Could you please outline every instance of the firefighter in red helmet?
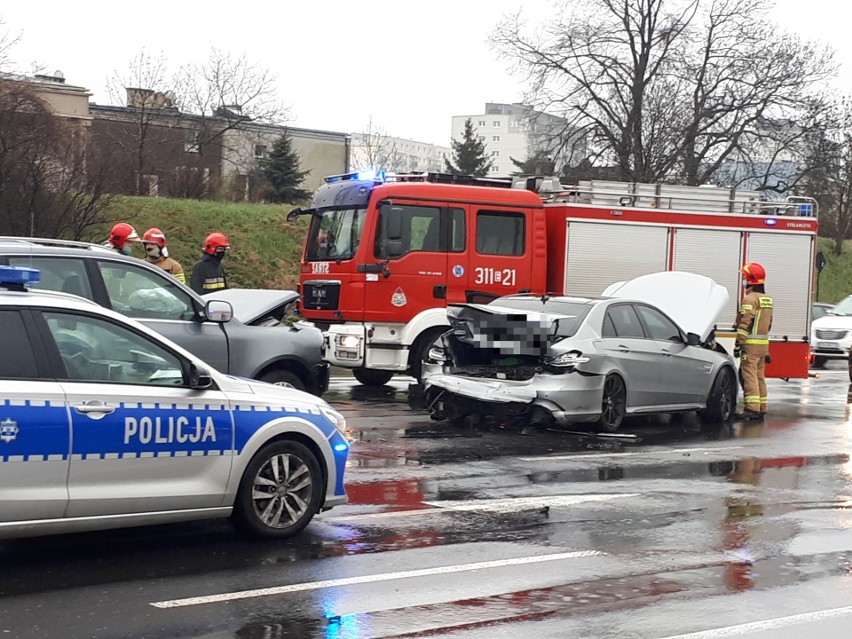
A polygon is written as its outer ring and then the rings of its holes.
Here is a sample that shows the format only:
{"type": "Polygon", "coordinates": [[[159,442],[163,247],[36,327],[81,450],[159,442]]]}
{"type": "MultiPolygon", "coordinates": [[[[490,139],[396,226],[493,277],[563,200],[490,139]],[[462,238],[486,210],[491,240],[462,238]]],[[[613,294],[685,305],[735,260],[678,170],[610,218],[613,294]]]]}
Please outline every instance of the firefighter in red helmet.
{"type": "Polygon", "coordinates": [[[158,266],[170,274],[182,283],[186,282],[184,271],[180,263],[169,256],[164,233],[156,227],[152,227],[143,234],[142,240],[146,253],[145,260],[151,264],[158,266]]]}
{"type": "Polygon", "coordinates": [[[133,226],[127,223],[119,222],[114,225],[111,230],[108,238],[104,245],[116,251],[125,255],[130,255],[132,252],[132,242],[139,242],[139,237],[133,226]]]}
{"type": "Polygon", "coordinates": [[[762,420],[767,410],[768,401],[764,370],[769,348],[769,336],[773,315],[773,299],[765,293],[766,273],[764,267],[756,262],[745,264],[741,271],[745,293],[738,315],[736,329],[736,343],[733,356],[740,358],[740,373],[743,385],[744,397],[744,411],[737,416],[740,420],[755,421],[762,420]]]}
{"type": "Polygon", "coordinates": [[[215,232],[208,235],[203,244],[203,256],[193,267],[190,282],[190,287],[199,294],[204,294],[223,290],[228,288],[226,275],[221,263],[226,251],[231,248],[226,234],[215,232]]]}

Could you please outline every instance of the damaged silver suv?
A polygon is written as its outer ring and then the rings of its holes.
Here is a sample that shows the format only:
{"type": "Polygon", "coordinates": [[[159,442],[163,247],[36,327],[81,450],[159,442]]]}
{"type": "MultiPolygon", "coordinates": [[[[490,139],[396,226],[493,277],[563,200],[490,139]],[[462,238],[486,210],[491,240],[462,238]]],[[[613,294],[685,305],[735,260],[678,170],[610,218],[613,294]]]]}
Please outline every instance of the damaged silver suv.
{"type": "Polygon", "coordinates": [[[725,423],[732,421],[738,392],[734,361],[713,339],[715,322],[728,301],[727,291],[708,278],[686,273],[665,273],[648,276],[639,286],[624,287],[615,297],[585,298],[557,296],[512,295],[500,298],[487,305],[461,304],[448,306],[448,317],[452,328],[429,353],[430,363],[424,367],[425,398],[434,418],[474,424],[479,421],[539,426],[591,421],[599,431],[616,432],[627,415],[699,411],[704,422],[725,423]],[[691,291],[702,298],[690,302],[681,293],[674,300],[680,323],[658,307],[639,298],[620,295],[646,290],[691,291]],[[671,280],[689,278],[688,286],[671,280]]]}

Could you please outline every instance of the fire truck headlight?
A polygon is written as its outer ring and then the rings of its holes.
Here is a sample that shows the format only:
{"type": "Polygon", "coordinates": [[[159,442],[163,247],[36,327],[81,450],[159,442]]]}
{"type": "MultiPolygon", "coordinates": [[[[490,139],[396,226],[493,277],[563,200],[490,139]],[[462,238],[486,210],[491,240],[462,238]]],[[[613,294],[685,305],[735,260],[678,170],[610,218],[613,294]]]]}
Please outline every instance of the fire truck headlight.
{"type": "Polygon", "coordinates": [[[361,341],[361,337],[357,335],[345,335],[337,337],[337,345],[345,349],[359,349],[361,341]]]}

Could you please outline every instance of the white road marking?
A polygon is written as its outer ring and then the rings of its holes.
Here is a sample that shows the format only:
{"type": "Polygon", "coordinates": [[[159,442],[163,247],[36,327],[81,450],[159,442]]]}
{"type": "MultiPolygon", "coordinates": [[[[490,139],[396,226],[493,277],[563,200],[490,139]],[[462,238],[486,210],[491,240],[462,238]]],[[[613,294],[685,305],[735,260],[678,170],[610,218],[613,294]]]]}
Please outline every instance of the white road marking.
{"type": "Polygon", "coordinates": [[[852,606],[812,612],[754,622],[685,634],[666,637],[663,639],[721,639],[741,635],[745,633],[774,630],[787,626],[806,622],[823,620],[852,614],[852,606]]]}
{"type": "Polygon", "coordinates": [[[159,608],[174,608],[291,593],[353,585],[405,579],[427,576],[456,573],[557,561],[568,559],[601,556],[605,553],[593,551],[578,551],[471,563],[387,573],[303,583],[290,585],[179,599],[153,602],[149,605],[159,608]]]}
{"type": "Polygon", "coordinates": [[[359,521],[392,517],[407,517],[451,512],[484,511],[503,513],[509,513],[535,508],[567,506],[594,501],[605,501],[625,497],[634,497],[638,494],[599,494],[595,495],[562,495],[493,499],[487,499],[456,501],[442,501],[422,502],[431,508],[347,515],[334,517],[322,517],[322,521],[333,523],[348,521],[359,521]]]}
{"type": "Polygon", "coordinates": [[[592,454],[579,453],[570,455],[544,456],[534,457],[519,457],[520,460],[527,461],[540,461],[563,460],[580,461],[584,459],[603,458],[609,457],[613,458],[635,456],[645,456],[689,453],[694,454],[710,452],[722,452],[746,448],[743,446],[727,446],[723,447],[703,448],[686,448],[656,451],[650,450],[631,452],[598,453],[592,454]]]}

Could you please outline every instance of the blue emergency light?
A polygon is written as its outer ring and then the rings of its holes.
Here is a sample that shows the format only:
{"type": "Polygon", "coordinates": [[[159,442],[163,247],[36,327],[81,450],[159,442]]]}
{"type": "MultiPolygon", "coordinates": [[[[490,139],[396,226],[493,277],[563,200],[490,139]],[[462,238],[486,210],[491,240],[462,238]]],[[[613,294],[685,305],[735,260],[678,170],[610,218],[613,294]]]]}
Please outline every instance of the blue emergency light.
{"type": "Polygon", "coordinates": [[[763,223],[767,226],[773,226],[777,225],[777,219],[775,218],[765,218],[763,223]]]}
{"type": "Polygon", "coordinates": [[[40,270],[26,267],[4,266],[0,266],[0,287],[15,289],[22,289],[27,285],[36,284],[40,282],[40,270]]]}

